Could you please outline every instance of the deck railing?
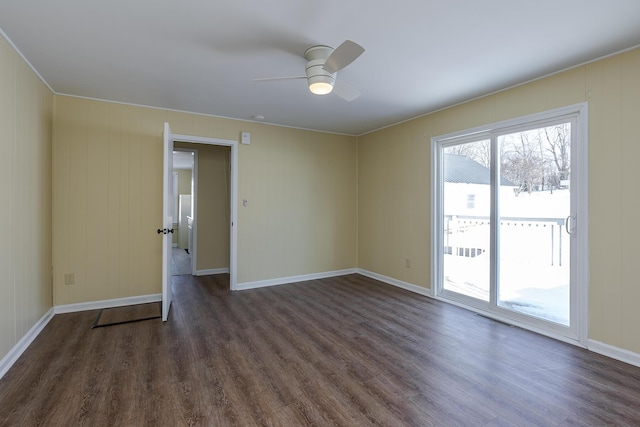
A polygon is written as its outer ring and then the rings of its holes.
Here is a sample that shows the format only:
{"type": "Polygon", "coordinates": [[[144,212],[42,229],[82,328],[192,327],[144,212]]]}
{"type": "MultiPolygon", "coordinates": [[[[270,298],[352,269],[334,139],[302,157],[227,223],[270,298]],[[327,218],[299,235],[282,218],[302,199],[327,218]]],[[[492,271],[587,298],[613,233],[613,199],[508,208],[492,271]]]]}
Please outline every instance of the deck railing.
{"type": "MultiPolygon", "coordinates": [[[[444,253],[458,256],[475,257],[487,252],[489,243],[488,239],[484,242],[478,240],[465,242],[466,244],[462,245],[460,239],[453,237],[462,233],[469,232],[480,226],[490,226],[490,218],[485,216],[444,215],[444,253]]],[[[562,266],[563,248],[563,241],[562,236],[566,219],[562,218],[509,217],[501,217],[500,222],[501,230],[505,227],[523,227],[544,229],[549,227],[549,231],[550,259],[551,265],[555,265],[557,257],[557,265],[562,266]]]]}

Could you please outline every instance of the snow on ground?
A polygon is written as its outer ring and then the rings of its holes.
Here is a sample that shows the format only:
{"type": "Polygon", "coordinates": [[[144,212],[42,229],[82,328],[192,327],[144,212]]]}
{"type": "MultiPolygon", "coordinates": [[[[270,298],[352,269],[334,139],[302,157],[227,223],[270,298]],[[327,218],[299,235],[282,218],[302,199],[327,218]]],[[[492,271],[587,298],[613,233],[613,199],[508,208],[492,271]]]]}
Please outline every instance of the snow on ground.
{"type": "MultiPolygon", "coordinates": [[[[549,218],[549,221],[504,221],[500,230],[500,275],[499,306],[565,325],[569,325],[569,287],[570,273],[569,269],[570,237],[556,220],[564,220],[569,211],[569,190],[559,190],[551,194],[547,192],[524,194],[505,200],[501,200],[501,217],[549,218]]],[[[471,257],[444,255],[445,289],[489,301],[489,224],[471,226],[467,224],[451,230],[455,232],[449,235],[449,245],[455,247],[484,248],[485,252],[481,256],[471,257]]]]}

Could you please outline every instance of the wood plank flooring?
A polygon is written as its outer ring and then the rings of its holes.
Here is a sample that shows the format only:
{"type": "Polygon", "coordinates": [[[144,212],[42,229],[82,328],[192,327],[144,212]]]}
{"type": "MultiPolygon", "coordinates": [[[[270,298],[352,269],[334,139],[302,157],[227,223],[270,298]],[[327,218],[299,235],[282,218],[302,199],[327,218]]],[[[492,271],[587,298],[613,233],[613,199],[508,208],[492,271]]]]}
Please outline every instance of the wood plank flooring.
{"type": "Polygon", "coordinates": [[[91,330],[97,311],[57,315],[0,382],[0,426],[175,426],[190,425],[213,426],[368,426],[636,426],[640,425],[640,369],[584,350],[478,316],[470,312],[356,275],[232,293],[228,289],[228,275],[202,277],[174,276],[175,297],[169,323],[154,320],[91,330]]]}

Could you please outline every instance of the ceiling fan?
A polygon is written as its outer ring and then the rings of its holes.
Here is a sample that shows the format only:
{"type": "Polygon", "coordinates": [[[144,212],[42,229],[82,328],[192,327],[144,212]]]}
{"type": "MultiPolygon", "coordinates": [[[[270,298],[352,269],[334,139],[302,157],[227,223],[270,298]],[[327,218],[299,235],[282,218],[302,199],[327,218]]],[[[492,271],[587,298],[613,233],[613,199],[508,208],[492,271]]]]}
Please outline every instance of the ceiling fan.
{"type": "Polygon", "coordinates": [[[297,79],[307,79],[309,90],[316,95],[325,95],[332,92],[346,101],[352,101],[360,96],[360,92],[351,86],[336,80],[337,72],[350,64],[364,52],[364,48],[351,40],[347,40],[335,49],[331,47],[322,45],[312,46],[306,50],[304,56],[307,61],[306,68],[306,76],[279,77],[254,79],[254,81],[267,81],[297,79]]]}

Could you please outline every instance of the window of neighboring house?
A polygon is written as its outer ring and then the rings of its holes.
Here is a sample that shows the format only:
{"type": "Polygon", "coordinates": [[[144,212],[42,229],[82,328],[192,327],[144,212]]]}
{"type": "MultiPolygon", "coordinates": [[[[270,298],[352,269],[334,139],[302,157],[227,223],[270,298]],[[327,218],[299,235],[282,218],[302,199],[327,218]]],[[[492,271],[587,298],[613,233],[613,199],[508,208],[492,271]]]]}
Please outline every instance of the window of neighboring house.
{"type": "Polygon", "coordinates": [[[475,207],[475,194],[468,194],[467,196],[467,200],[466,205],[467,209],[474,209],[475,207]]]}

